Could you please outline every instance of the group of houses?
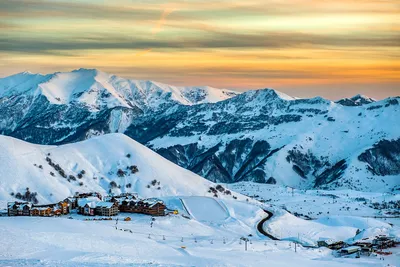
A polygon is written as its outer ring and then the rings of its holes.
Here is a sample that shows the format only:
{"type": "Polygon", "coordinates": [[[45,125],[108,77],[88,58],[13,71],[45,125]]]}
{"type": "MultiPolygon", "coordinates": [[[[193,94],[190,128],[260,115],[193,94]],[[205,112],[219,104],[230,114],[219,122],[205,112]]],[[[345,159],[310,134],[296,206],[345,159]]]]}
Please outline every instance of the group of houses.
{"type": "Polygon", "coordinates": [[[117,202],[111,202],[103,201],[99,198],[97,197],[91,196],[84,198],[80,198],[76,200],[77,212],[79,214],[90,216],[100,215],[103,216],[108,216],[106,217],[118,215],[119,211],[117,202]]]}
{"type": "Polygon", "coordinates": [[[52,204],[40,205],[33,204],[29,202],[9,202],[7,206],[8,208],[8,216],[47,216],[45,217],[54,216],[66,215],[70,212],[70,208],[67,202],[62,201],[62,202],[52,204]]]}
{"type": "Polygon", "coordinates": [[[111,217],[117,215],[121,212],[138,213],[147,214],[153,216],[165,216],[167,208],[163,201],[157,198],[139,199],[138,195],[134,193],[125,193],[114,196],[108,196],[104,197],[100,194],[96,192],[91,193],[81,193],[77,194],[73,197],[69,197],[58,203],[43,205],[35,205],[29,202],[8,202],[8,216],[46,216],[65,215],[76,209],[77,213],[88,216],[95,216],[95,215],[111,217]]]}
{"type": "Polygon", "coordinates": [[[383,249],[394,247],[400,243],[394,237],[383,235],[379,235],[374,237],[369,238],[365,238],[359,241],[349,244],[342,241],[336,241],[332,239],[328,238],[321,238],[317,241],[318,247],[325,247],[329,248],[333,250],[337,250],[341,256],[353,254],[361,255],[361,254],[365,255],[369,255],[374,252],[374,253],[383,254],[379,252],[383,249]]]}
{"type": "Polygon", "coordinates": [[[372,252],[376,252],[380,250],[387,249],[393,247],[394,247],[400,242],[396,242],[395,238],[393,237],[383,235],[379,235],[372,239],[367,239],[356,242],[354,245],[360,248],[360,252],[363,254],[371,254],[372,252]]]}
{"type": "Polygon", "coordinates": [[[338,250],[346,246],[346,243],[342,241],[337,241],[333,239],[329,238],[319,238],[319,240],[317,242],[318,247],[326,247],[333,250],[338,250]]]}
{"type": "Polygon", "coordinates": [[[77,203],[78,213],[81,214],[90,216],[99,215],[108,216],[112,216],[116,215],[120,212],[139,213],[145,214],[153,216],[162,216],[166,215],[167,208],[163,201],[159,199],[155,198],[143,199],[139,199],[138,195],[133,193],[124,193],[119,195],[113,196],[107,196],[101,199],[96,196],[91,196],[77,199],[77,203]]]}

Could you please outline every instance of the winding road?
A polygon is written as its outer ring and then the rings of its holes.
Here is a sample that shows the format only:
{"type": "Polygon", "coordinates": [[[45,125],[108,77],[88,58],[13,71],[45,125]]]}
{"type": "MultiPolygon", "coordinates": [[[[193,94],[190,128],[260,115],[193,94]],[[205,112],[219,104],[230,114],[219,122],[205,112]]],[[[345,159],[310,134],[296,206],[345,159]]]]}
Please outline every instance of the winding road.
{"type": "Polygon", "coordinates": [[[273,214],[273,213],[267,210],[263,209],[265,213],[267,213],[268,216],[264,217],[257,225],[257,230],[262,234],[268,237],[273,240],[281,240],[266,232],[263,227],[264,223],[271,218],[272,218],[273,214]]]}

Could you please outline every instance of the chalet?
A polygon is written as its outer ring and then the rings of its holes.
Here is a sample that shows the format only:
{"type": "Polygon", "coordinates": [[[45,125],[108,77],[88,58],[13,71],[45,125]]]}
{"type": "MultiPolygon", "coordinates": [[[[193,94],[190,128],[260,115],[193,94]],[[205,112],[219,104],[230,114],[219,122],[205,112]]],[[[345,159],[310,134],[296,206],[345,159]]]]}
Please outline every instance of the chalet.
{"type": "Polygon", "coordinates": [[[67,202],[61,201],[63,202],[59,202],[57,206],[59,206],[57,207],[61,210],[61,214],[64,214],[65,215],[69,213],[70,211],[70,207],[68,202],[67,202]]]}
{"type": "Polygon", "coordinates": [[[166,207],[162,200],[154,198],[149,198],[151,199],[137,200],[139,201],[131,200],[124,200],[120,203],[119,207],[119,211],[124,212],[141,213],[150,215],[155,216],[164,216],[166,207]]]}
{"type": "Polygon", "coordinates": [[[99,202],[97,203],[96,204],[95,213],[96,215],[107,216],[113,216],[118,215],[119,211],[118,208],[118,204],[115,202],[99,202]]]}
{"type": "Polygon", "coordinates": [[[32,216],[49,216],[67,214],[69,213],[68,204],[64,202],[59,202],[61,203],[55,203],[40,205],[33,205],[32,208],[32,213],[31,211],[32,216]]]}
{"type": "Polygon", "coordinates": [[[52,215],[57,216],[59,216],[63,214],[62,208],[58,205],[54,207],[52,211],[52,215]]]}
{"type": "Polygon", "coordinates": [[[33,208],[32,206],[31,215],[34,216],[52,216],[53,214],[53,207],[47,206],[34,206],[33,208]]]}
{"type": "MultiPolygon", "coordinates": [[[[94,209],[96,203],[102,201],[97,197],[90,196],[92,197],[82,198],[77,199],[77,204],[78,214],[80,214],[91,215],[85,213],[85,208],[86,204],[91,203],[95,203],[90,205],[88,206],[93,206],[94,204],[94,209]]],[[[94,216],[94,211],[93,214],[94,216]]]]}
{"type": "Polygon", "coordinates": [[[361,241],[354,243],[353,246],[357,246],[361,248],[361,254],[370,256],[369,255],[374,251],[373,244],[370,242],[366,242],[361,241]]]}
{"type": "Polygon", "coordinates": [[[376,246],[376,247],[380,249],[384,249],[392,247],[396,246],[395,245],[395,239],[391,237],[380,235],[382,236],[377,236],[372,242],[372,244],[376,246]]]}
{"type": "Polygon", "coordinates": [[[77,205],[76,198],[72,197],[69,197],[65,199],[61,202],[63,202],[68,204],[69,210],[75,209],[77,205]]]}
{"type": "Polygon", "coordinates": [[[130,200],[125,200],[120,203],[119,206],[119,210],[122,212],[141,213],[142,213],[143,209],[138,205],[138,201],[130,200]]]}
{"type": "Polygon", "coordinates": [[[32,205],[30,202],[9,202],[8,204],[7,202],[8,212],[8,216],[29,216],[31,215],[31,211],[32,205]]]}
{"type": "Polygon", "coordinates": [[[143,212],[144,214],[148,214],[154,216],[164,216],[166,207],[163,201],[159,199],[153,198],[149,198],[151,199],[145,199],[140,202],[144,204],[143,208],[143,212]]]}
{"type": "Polygon", "coordinates": [[[93,202],[86,203],[83,207],[82,209],[82,213],[81,214],[90,216],[94,216],[95,215],[96,207],[96,202],[93,201],[93,202]]]}
{"type": "Polygon", "coordinates": [[[330,245],[334,244],[335,242],[333,239],[329,238],[320,237],[318,241],[317,242],[318,247],[328,247],[330,245]]]}
{"type": "Polygon", "coordinates": [[[362,249],[358,246],[348,246],[350,247],[343,248],[340,250],[340,254],[343,255],[348,255],[352,254],[357,253],[359,254],[361,250],[362,249]]]}
{"type": "Polygon", "coordinates": [[[101,201],[98,197],[92,196],[91,197],[83,198],[78,199],[77,203],[78,209],[78,213],[81,214],[91,216],[97,215],[104,216],[113,216],[118,215],[119,212],[118,207],[118,203],[116,202],[107,202],[101,201]]]}
{"type": "Polygon", "coordinates": [[[319,239],[317,242],[318,247],[326,247],[333,250],[338,250],[342,248],[347,244],[342,241],[337,241],[330,238],[319,238],[319,239]]]}

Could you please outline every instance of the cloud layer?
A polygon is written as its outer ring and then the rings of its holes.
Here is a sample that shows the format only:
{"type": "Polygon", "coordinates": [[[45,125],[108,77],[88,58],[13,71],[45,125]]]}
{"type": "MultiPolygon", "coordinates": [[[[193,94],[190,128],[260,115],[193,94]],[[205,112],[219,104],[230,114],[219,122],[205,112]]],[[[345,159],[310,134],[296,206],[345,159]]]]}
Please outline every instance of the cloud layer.
{"type": "Polygon", "coordinates": [[[150,0],[144,1],[118,0],[102,4],[98,1],[56,0],[52,1],[28,0],[0,1],[0,28],[2,32],[0,39],[0,76],[24,70],[47,72],[83,67],[92,67],[137,79],[150,79],[181,85],[207,84],[220,87],[242,89],[272,87],[301,96],[312,96],[317,94],[333,98],[347,96],[364,91],[377,98],[382,98],[393,94],[400,95],[400,20],[400,3],[396,1],[339,0],[334,2],[310,0],[279,1],[273,0],[252,0],[235,3],[231,1],[167,1],[150,0]]]}

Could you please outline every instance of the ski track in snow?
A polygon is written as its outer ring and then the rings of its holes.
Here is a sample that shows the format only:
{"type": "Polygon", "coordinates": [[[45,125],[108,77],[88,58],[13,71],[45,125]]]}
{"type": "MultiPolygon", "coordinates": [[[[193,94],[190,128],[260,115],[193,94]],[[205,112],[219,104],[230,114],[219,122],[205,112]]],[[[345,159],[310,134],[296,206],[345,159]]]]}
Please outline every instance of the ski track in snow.
{"type": "Polygon", "coordinates": [[[183,203],[190,214],[193,218],[199,221],[216,222],[223,222],[229,218],[230,216],[229,212],[222,206],[220,202],[213,198],[207,197],[190,197],[188,198],[182,198],[183,203]]]}

